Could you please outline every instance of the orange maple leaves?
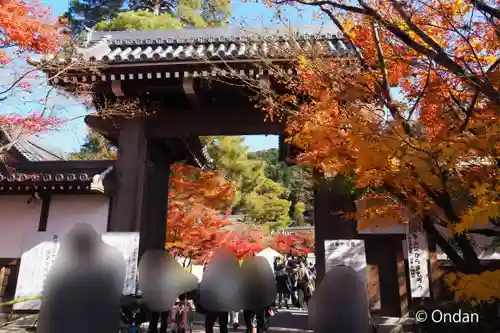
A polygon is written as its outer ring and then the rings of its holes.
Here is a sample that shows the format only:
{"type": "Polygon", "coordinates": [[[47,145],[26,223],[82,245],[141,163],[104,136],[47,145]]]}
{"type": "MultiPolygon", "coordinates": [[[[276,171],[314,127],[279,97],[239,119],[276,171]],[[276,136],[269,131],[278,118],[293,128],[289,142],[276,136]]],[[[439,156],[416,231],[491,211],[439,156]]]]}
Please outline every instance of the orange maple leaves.
{"type": "MultiPolygon", "coordinates": [[[[358,4],[359,10],[351,10],[340,6],[334,9],[339,18],[338,25],[345,35],[344,43],[356,45],[356,51],[347,58],[334,59],[314,56],[303,50],[297,50],[298,67],[302,75],[284,78],[293,93],[275,96],[278,102],[266,108],[273,115],[288,111],[287,128],[294,144],[303,150],[297,161],[315,166],[329,174],[346,174],[355,178],[359,187],[386,187],[401,189],[397,200],[405,199],[414,213],[421,214],[425,211],[442,210],[442,203],[435,203],[428,195],[429,189],[438,190],[450,186],[454,188],[459,184],[466,191],[472,187],[464,177],[470,170],[461,166],[468,161],[482,159],[481,163],[474,165],[484,178],[494,182],[498,171],[494,166],[498,160],[500,89],[500,41],[496,30],[498,18],[488,18],[476,11],[471,2],[431,0],[405,3],[386,1],[369,1],[358,4]]],[[[459,223],[451,218],[447,216],[448,223],[459,223]]]]}
{"type": "Polygon", "coordinates": [[[174,254],[195,260],[207,255],[210,250],[218,247],[219,234],[225,226],[231,223],[226,217],[220,214],[221,209],[230,203],[234,195],[234,188],[233,184],[225,180],[215,172],[203,171],[195,167],[183,164],[174,164],[171,169],[167,223],[167,245],[174,254]]]}
{"type": "Polygon", "coordinates": [[[295,256],[302,256],[306,255],[310,253],[314,253],[315,246],[314,245],[314,233],[310,231],[301,231],[290,234],[278,234],[273,237],[272,242],[270,247],[282,254],[291,254],[295,256]]]}
{"type": "MultiPolygon", "coordinates": [[[[500,21],[498,11],[491,2],[454,0],[398,1],[351,1],[348,6],[340,1],[329,1],[327,5],[300,1],[301,5],[319,6],[344,34],[343,42],[352,47],[350,56],[337,58],[317,56],[301,49],[296,53],[300,75],[284,77],[282,81],[292,90],[290,94],[277,93],[272,96],[276,102],[266,107],[273,116],[285,112],[287,116],[287,129],[294,144],[303,150],[297,160],[322,170],[328,175],[344,174],[355,180],[357,187],[372,193],[385,192],[396,204],[359,213],[366,221],[395,220],[431,221],[428,229],[446,226],[446,237],[463,237],[470,229],[493,228],[490,222],[500,217],[500,173],[498,169],[500,162],[500,36],[498,32],[500,21]],[[486,190],[480,196],[476,193],[478,188],[486,190]]],[[[473,254],[467,259],[454,255],[454,265],[465,274],[473,270],[487,272],[489,268],[474,257],[471,243],[464,239],[461,251],[473,254]]],[[[442,249],[450,247],[446,240],[441,240],[442,249]]],[[[499,292],[490,292],[496,298],[499,292]]],[[[283,1],[292,4],[297,1],[283,1]]]]}
{"type": "MultiPolygon", "coordinates": [[[[20,51],[27,51],[41,53],[54,53],[61,44],[62,36],[59,32],[60,25],[54,22],[50,22],[50,16],[48,10],[36,2],[29,2],[18,0],[2,0],[0,3],[0,33],[2,37],[0,42],[2,47],[17,46],[20,51]]],[[[9,61],[7,55],[0,49],[0,62],[5,63],[9,61]]]]}
{"type": "Polygon", "coordinates": [[[233,224],[227,217],[231,211],[227,210],[225,215],[220,213],[232,202],[235,191],[234,185],[220,176],[217,172],[204,171],[192,166],[181,164],[174,164],[172,168],[170,181],[168,215],[167,220],[167,246],[174,255],[183,257],[198,263],[208,260],[211,252],[218,248],[225,248],[230,250],[240,259],[252,253],[257,253],[269,246],[281,253],[292,253],[296,255],[303,255],[314,251],[314,238],[311,232],[299,232],[292,235],[283,235],[279,234],[273,237],[265,233],[261,229],[245,224],[233,224]]]}

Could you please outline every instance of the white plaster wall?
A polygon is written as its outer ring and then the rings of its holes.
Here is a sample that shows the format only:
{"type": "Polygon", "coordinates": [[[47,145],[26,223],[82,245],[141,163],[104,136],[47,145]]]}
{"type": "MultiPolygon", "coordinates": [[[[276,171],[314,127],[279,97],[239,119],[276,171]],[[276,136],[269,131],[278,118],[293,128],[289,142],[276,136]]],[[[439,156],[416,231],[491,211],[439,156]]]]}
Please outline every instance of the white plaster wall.
{"type": "Polygon", "coordinates": [[[89,224],[100,234],[107,232],[107,226],[109,207],[109,199],[103,195],[54,195],[51,199],[47,227],[47,232],[62,237],[70,231],[74,225],[81,223],[85,223],[89,224]]]}
{"type": "Polygon", "coordinates": [[[0,198],[0,258],[20,258],[23,250],[23,242],[24,236],[37,231],[41,212],[41,201],[34,202],[26,204],[30,196],[18,195],[6,196],[2,195],[0,198]]]}

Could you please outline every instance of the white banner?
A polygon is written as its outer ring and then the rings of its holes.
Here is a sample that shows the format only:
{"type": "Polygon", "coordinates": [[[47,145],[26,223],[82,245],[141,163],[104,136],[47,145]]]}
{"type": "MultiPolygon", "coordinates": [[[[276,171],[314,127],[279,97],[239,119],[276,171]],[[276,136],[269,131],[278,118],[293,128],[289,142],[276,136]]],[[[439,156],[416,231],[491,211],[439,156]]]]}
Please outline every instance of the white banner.
{"type": "Polygon", "coordinates": [[[349,266],[358,272],[365,283],[366,287],[368,286],[367,281],[367,264],[364,240],[356,239],[351,240],[325,240],[325,260],[326,272],[333,267],[340,265],[349,266]]]}
{"type": "MultiPolygon", "coordinates": [[[[24,238],[23,251],[16,288],[15,299],[41,295],[45,279],[54,262],[56,256],[60,246],[60,240],[57,234],[49,236],[45,233],[35,233],[24,238]]],[[[102,240],[107,244],[116,248],[124,256],[127,266],[123,294],[131,294],[135,293],[137,284],[137,265],[139,241],[139,233],[107,233],[102,235],[102,240]]],[[[40,306],[40,300],[33,300],[14,304],[14,310],[37,310],[40,306]]]]}
{"type": "Polygon", "coordinates": [[[406,245],[408,253],[408,260],[410,277],[411,297],[414,298],[430,298],[430,290],[428,269],[429,255],[428,244],[425,231],[420,227],[414,227],[408,228],[406,245]]]}

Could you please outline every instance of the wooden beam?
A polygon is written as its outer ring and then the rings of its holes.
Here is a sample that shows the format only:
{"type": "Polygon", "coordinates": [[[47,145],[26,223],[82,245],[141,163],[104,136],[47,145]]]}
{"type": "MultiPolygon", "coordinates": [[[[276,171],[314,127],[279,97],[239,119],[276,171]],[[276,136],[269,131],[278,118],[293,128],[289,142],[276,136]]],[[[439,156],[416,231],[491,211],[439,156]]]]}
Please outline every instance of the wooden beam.
{"type": "Polygon", "coordinates": [[[169,114],[153,116],[147,120],[147,132],[150,137],[180,137],[221,135],[225,136],[236,135],[278,135],[284,133],[284,123],[268,122],[264,121],[265,115],[263,111],[250,107],[233,106],[214,110],[214,109],[201,108],[198,112],[174,112],[169,110],[169,114]]]}
{"type": "Polygon", "coordinates": [[[38,230],[39,232],[43,232],[47,231],[47,228],[50,209],[51,195],[52,194],[47,193],[43,195],[42,196],[42,203],[40,216],[38,230]]]}

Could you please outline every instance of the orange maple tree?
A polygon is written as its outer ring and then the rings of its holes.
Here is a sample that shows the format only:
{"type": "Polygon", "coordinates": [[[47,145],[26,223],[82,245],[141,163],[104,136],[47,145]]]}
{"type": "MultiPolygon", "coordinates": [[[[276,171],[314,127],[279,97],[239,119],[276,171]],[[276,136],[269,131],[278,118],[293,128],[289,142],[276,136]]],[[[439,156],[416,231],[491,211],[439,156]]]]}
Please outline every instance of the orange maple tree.
{"type": "Polygon", "coordinates": [[[276,234],[272,240],[271,247],[278,252],[282,254],[291,254],[295,256],[304,256],[310,253],[314,253],[314,235],[312,232],[304,231],[300,231],[289,234],[276,234]]]}
{"type": "Polygon", "coordinates": [[[204,171],[192,166],[183,164],[174,164],[171,169],[167,223],[167,246],[174,255],[185,258],[187,266],[193,261],[204,260],[208,253],[219,246],[220,235],[224,232],[223,228],[232,223],[220,212],[231,203],[235,192],[233,184],[220,177],[217,172],[204,171]]]}
{"type": "Polygon", "coordinates": [[[251,254],[256,254],[262,250],[266,241],[265,235],[259,228],[247,227],[239,229],[237,227],[220,234],[219,241],[219,246],[228,249],[234,253],[239,260],[251,254]]]}
{"type": "Polygon", "coordinates": [[[432,0],[400,1],[396,0],[336,1],[269,0],[268,5],[313,6],[342,33],[346,52],[338,58],[324,55],[325,48],[294,49],[300,75],[292,76],[278,69],[273,73],[288,86],[290,93],[270,93],[264,105],[271,117],[286,117],[288,133],[293,144],[302,150],[297,162],[309,164],[329,175],[347,177],[353,180],[360,192],[380,203],[371,205],[350,217],[358,219],[361,227],[380,226],[396,223],[419,223],[435,239],[459,272],[449,276],[448,283],[459,298],[471,298],[475,301],[489,301],[500,298],[500,262],[486,263],[480,260],[470,238],[476,233],[496,240],[500,235],[500,175],[498,169],[500,162],[499,114],[500,110],[500,1],[432,0]]]}

